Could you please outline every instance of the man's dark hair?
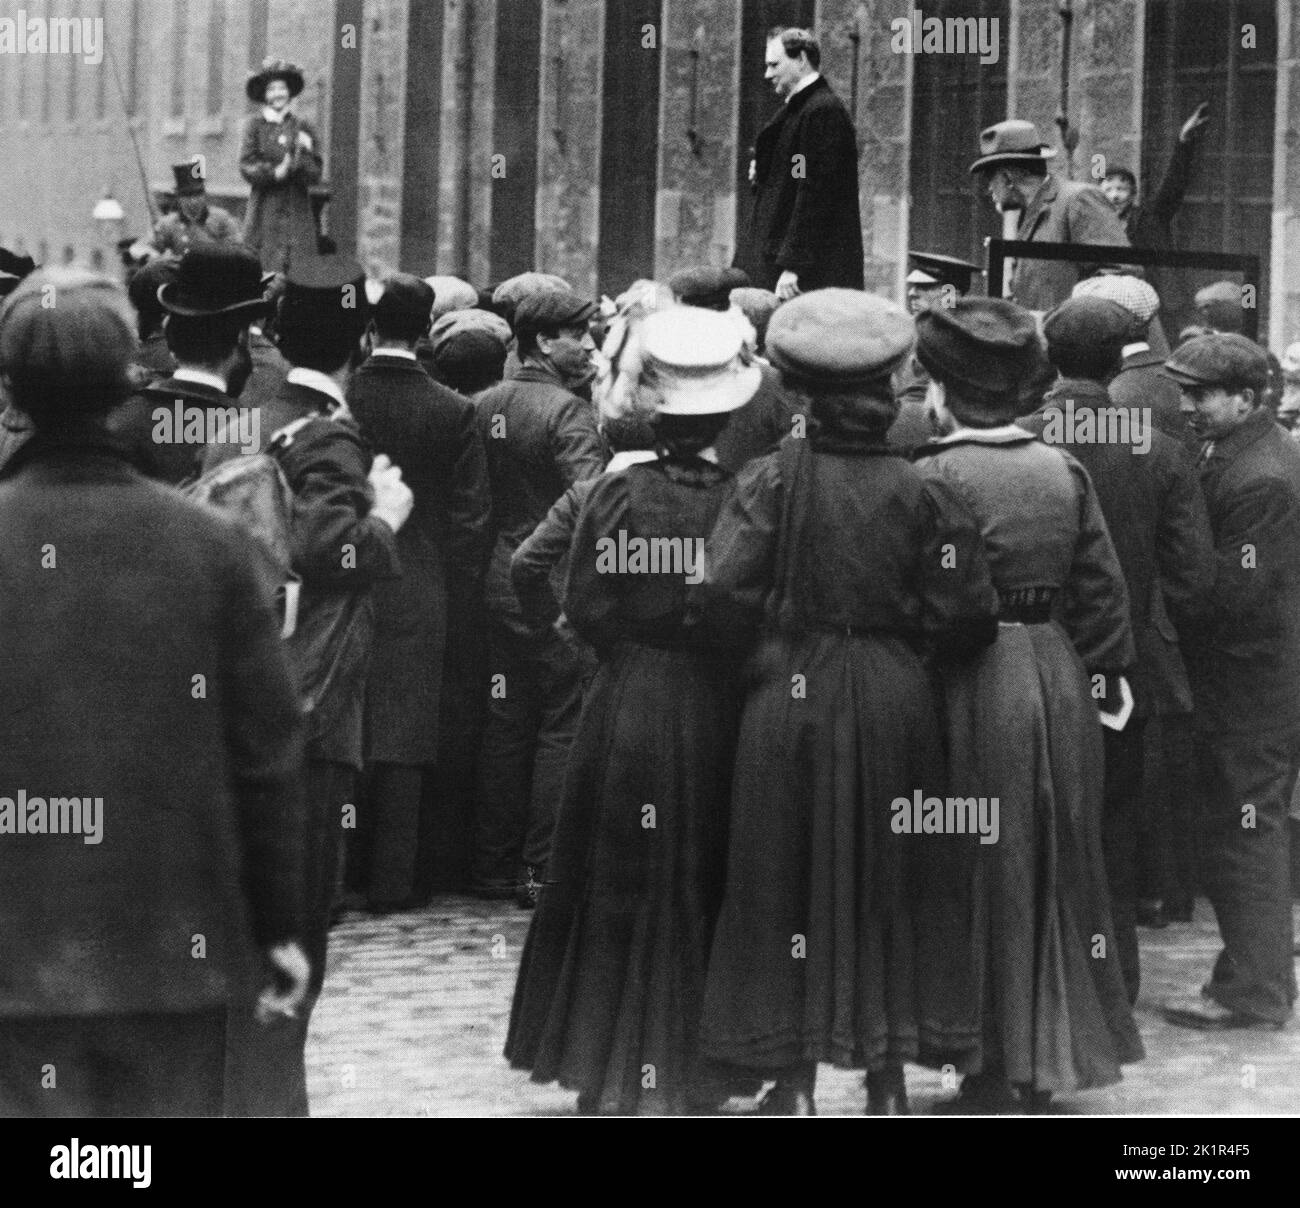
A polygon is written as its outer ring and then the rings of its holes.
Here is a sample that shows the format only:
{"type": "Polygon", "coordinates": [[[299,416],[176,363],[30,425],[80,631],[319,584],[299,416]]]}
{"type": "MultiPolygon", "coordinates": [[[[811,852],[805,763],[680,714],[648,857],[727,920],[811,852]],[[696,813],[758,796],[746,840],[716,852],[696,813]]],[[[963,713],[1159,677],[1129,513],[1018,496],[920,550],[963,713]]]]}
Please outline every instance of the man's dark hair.
{"type": "Polygon", "coordinates": [[[1137,188],[1137,180],[1134,173],[1128,169],[1123,167],[1112,167],[1107,170],[1103,179],[1118,178],[1125,180],[1132,191],[1136,192],[1137,188]]]}
{"type": "Polygon", "coordinates": [[[576,322],[570,324],[545,326],[536,328],[528,327],[516,329],[517,355],[521,361],[537,351],[537,336],[544,336],[549,339],[556,339],[565,329],[576,329],[580,327],[585,327],[585,323],[576,322]]]}
{"type": "Polygon", "coordinates": [[[192,316],[173,314],[167,316],[164,327],[167,345],[180,364],[215,365],[227,357],[236,347],[240,334],[250,323],[249,314],[192,316]]]}
{"type": "Polygon", "coordinates": [[[797,59],[801,53],[806,53],[810,66],[814,69],[819,69],[821,54],[819,44],[813,32],[807,28],[787,27],[774,27],[769,35],[769,40],[780,40],[788,58],[797,59]]]}
{"type": "Polygon", "coordinates": [[[1048,358],[1064,377],[1083,379],[1095,382],[1105,382],[1119,371],[1122,364],[1122,342],[1102,342],[1085,349],[1055,347],[1048,341],[1048,358]]]}
{"type": "Polygon", "coordinates": [[[348,364],[357,348],[360,337],[354,321],[334,322],[322,321],[318,314],[307,320],[294,315],[287,315],[281,310],[278,328],[278,346],[280,351],[292,365],[331,374],[348,364]]]}
{"type": "Polygon", "coordinates": [[[407,313],[394,314],[377,307],[371,311],[376,334],[382,341],[394,341],[409,345],[413,345],[428,332],[429,318],[407,313]]]}

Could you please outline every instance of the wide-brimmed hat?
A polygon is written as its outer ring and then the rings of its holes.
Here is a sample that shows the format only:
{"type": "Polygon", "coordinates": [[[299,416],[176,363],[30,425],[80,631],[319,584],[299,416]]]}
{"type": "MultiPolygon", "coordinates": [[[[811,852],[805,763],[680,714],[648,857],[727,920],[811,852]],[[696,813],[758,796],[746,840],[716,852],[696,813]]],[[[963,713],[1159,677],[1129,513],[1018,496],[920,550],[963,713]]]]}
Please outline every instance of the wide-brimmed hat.
{"type": "Polygon", "coordinates": [[[898,305],[877,295],[841,288],[828,288],[811,291],[782,304],[770,319],[766,339],[767,357],[787,381],[825,391],[853,391],[887,379],[906,357],[913,343],[914,329],[912,318],[898,305]]]}
{"type": "Polygon", "coordinates": [[[168,313],[184,316],[211,316],[246,312],[251,317],[266,311],[265,280],[258,256],[241,245],[215,242],[196,245],[188,249],[180,259],[175,279],[160,286],[157,295],[160,304],[168,313]]]}
{"type": "Polygon", "coordinates": [[[970,165],[968,171],[972,174],[1005,163],[1040,163],[1055,156],[1056,151],[1042,141],[1034,124],[1025,120],[1011,119],[987,127],[980,133],[980,157],[970,165]]]}
{"type": "Polygon", "coordinates": [[[264,102],[266,86],[274,79],[282,79],[289,89],[291,99],[303,91],[305,84],[304,74],[301,68],[286,60],[269,57],[264,59],[259,70],[249,76],[246,85],[246,94],[250,100],[260,104],[264,102]]]}
{"type": "Polygon", "coordinates": [[[179,197],[200,195],[205,192],[204,160],[202,156],[196,155],[189,160],[171,165],[175,180],[174,196],[179,197]]]}
{"type": "Polygon", "coordinates": [[[642,380],[655,393],[657,414],[686,416],[717,414],[736,410],[750,401],[762,381],[759,367],[741,363],[743,336],[742,327],[728,314],[687,307],[679,307],[646,316],[641,329],[642,380]]]}

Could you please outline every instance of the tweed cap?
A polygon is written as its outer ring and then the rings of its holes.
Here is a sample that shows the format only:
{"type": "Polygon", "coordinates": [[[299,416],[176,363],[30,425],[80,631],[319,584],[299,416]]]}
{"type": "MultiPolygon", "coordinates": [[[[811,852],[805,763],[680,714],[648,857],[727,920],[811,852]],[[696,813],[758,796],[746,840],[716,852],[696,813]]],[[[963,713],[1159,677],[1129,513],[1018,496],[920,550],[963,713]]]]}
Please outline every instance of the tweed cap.
{"type": "Polygon", "coordinates": [[[1261,391],[1266,387],[1269,375],[1268,356],[1264,349],[1244,336],[1236,333],[1215,332],[1190,339],[1178,347],[1165,364],[1164,374],[1182,384],[1197,386],[1220,386],[1231,389],[1250,388],[1261,391]]]}
{"type": "Polygon", "coordinates": [[[700,415],[727,412],[743,407],[755,394],[761,382],[760,368],[742,362],[743,333],[741,325],[730,315],[680,307],[647,315],[640,329],[641,379],[656,396],[656,412],[667,415],[700,415]]]}
{"type": "Polygon", "coordinates": [[[1107,299],[1120,305],[1136,319],[1145,324],[1151,321],[1160,309],[1160,299],[1154,288],[1147,282],[1140,278],[1124,274],[1105,274],[1087,278],[1077,283],[1072,290],[1072,297],[1095,297],[1107,299]]]}
{"type": "Polygon", "coordinates": [[[563,278],[550,274],[529,271],[508,279],[497,286],[492,295],[493,303],[513,311],[525,297],[543,290],[558,290],[571,291],[572,287],[563,278]]]}
{"type": "Polygon", "coordinates": [[[514,331],[520,335],[585,323],[597,310],[596,304],[582,298],[568,289],[551,288],[528,294],[520,301],[514,312],[514,331]]]}
{"type": "Polygon", "coordinates": [[[1041,346],[1034,317],[1029,311],[1003,298],[958,298],[951,306],[929,309],[916,316],[917,341],[916,354],[923,367],[940,381],[953,384],[969,402],[1002,406],[1014,395],[1025,377],[1033,371],[1041,359],[1041,346]]]}
{"type": "Polygon", "coordinates": [[[436,318],[430,332],[431,347],[436,355],[442,343],[458,337],[464,332],[473,331],[481,332],[500,344],[502,348],[508,348],[512,334],[509,324],[497,314],[477,307],[469,307],[452,311],[436,318]]]}
{"type": "Polygon", "coordinates": [[[442,337],[432,345],[433,361],[449,384],[458,387],[465,381],[479,379],[485,376],[499,379],[507,356],[507,344],[484,326],[462,326],[443,333],[442,337]]]}
{"type": "Polygon", "coordinates": [[[673,274],[668,283],[676,299],[684,305],[725,311],[730,305],[730,294],[732,290],[749,286],[749,277],[740,269],[731,267],[723,268],[705,265],[689,266],[673,274]]]}
{"type": "Polygon", "coordinates": [[[0,305],[0,373],[10,377],[18,394],[30,388],[53,400],[66,415],[101,408],[130,390],[129,366],[138,351],[135,316],[123,287],[105,277],[77,268],[55,267],[32,272],[0,305]]]}
{"type": "Polygon", "coordinates": [[[980,157],[970,165],[968,171],[972,174],[1006,163],[1024,163],[1041,162],[1057,154],[1051,147],[1043,143],[1034,124],[1026,120],[1011,119],[987,127],[980,133],[980,157]]]}
{"type": "Polygon", "coordinates": [[[1134,316],[1119,303],[1102,297],[1084,297],[1069,298],[1046,316],[1042,325],[1049,352],[1085,353],[1110,346],[1116,355],[1127,341],[1134,316]]]}
{"type": "Polygon", "coordinates": [[[435,275],[424,278],[425,282],[434,290],[433,316],[436,318],[453,311],[477,306],[479,301],[478,291],[470,284],[462,279],[447,275],[435,275]]]}
{"type": "Polygon", "coordinates": [[[777,308],[769,323],[766,338],[767,359],[791,382],[826,389],[851,389],[889,376],[911,350],[915,331],[912,319],[901,307],[877,295],[840,288],[825,288],[800,295],[777,308]]]}

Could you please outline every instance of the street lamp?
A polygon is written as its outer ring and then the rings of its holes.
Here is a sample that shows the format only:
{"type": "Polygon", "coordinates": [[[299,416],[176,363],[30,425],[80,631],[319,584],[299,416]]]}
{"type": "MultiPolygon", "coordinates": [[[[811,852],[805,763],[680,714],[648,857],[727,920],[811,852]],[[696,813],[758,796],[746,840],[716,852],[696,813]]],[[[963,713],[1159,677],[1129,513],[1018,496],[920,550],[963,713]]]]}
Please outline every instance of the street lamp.
{"type": "Polygon", "coordinates": [[[94,204],[91,217],[99,229],[101,249],[111,257],[116,253],[118,245],[123,236],[125,224],[125,212],[121,204],[110,192],[94,204]]]}

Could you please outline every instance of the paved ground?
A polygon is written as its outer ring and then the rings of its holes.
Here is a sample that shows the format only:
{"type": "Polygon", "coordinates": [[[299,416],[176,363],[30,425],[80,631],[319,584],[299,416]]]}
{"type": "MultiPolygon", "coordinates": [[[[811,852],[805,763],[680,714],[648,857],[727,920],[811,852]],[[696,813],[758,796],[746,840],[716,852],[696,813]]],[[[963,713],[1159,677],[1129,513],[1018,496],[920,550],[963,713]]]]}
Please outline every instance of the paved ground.
{"type": "MultiPolygon", "coordinates": [[[[516,968],[530,916],[508,904],[445,897],[422,911],[384,918],[350,914],[333,932],[324,995],[315,1012],[308,1047],[309,1082],[313,1114],[321,1116],[546,1116],[572,1113],[575,1096],[554,1086],[538,1086],[509,1068],[501,1056],[516,968]]],[[[1198,902],[1196,923],[1142,933],[1144,986],[1137,1013],[1148,1055],[1145,1061],[1127,1068],[1123,1084],[1062,1102],[1060,1110],[1072,1113],[1300,1114],[1300,1022],[1280,1032],[1195,1033],[1165,1025],[1157,1010],[1162,998],[1199,987],[1217,950],[1217,935],[1208,906],[1198,902]]],[[[822,1067],[816,1100],[821,1114],[860,1112],[864,1101],[860,1075],[822,1067]]],[[[907,1076],[914,1112],[952,1096],[937,1073],[910,1067],[907,1076]]]]}

